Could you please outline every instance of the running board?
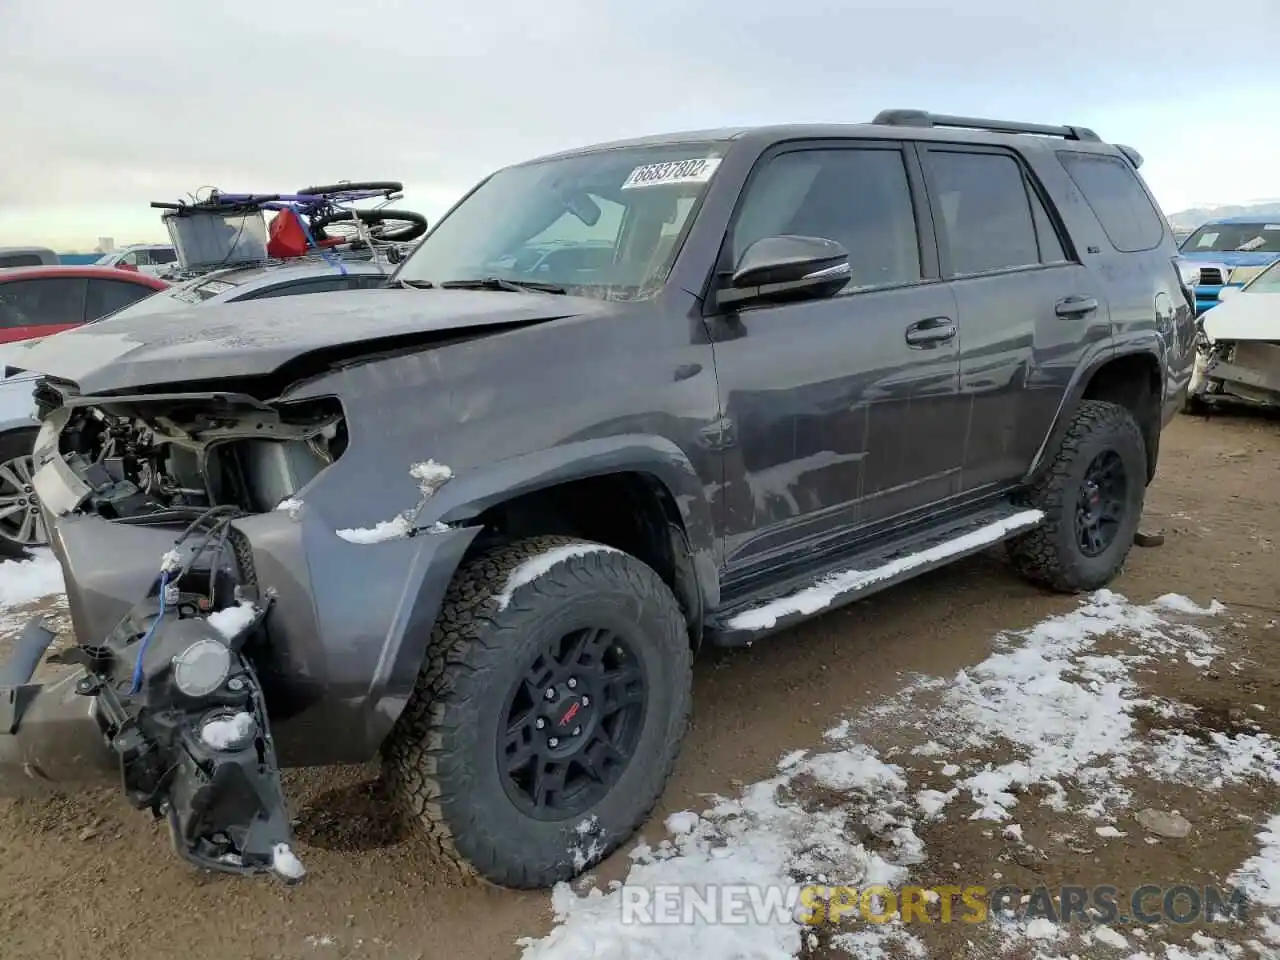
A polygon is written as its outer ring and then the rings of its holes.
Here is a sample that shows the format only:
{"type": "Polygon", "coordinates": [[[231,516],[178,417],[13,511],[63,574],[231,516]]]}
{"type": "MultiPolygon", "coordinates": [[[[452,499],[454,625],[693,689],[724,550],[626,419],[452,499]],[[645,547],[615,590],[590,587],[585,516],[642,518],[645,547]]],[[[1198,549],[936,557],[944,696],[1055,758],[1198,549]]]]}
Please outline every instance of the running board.
{"type": "Polygon", "coordinates": [[[880,543],[769,587],[731,600],[711,615],[706,625],[706,640],[717,646],[743,646],[830,609],[834,609],[970,555],[1041,525],[1043,512],[1002,503],[880,543]]]}

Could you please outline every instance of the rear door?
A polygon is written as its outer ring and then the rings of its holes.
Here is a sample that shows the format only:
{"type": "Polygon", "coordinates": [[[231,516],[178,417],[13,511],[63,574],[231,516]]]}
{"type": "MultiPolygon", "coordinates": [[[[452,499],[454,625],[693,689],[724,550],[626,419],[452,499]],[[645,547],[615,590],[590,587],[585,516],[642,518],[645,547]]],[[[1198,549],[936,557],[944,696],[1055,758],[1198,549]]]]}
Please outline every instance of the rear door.
{"type": "Polygon", "coordinates": [[[949,280],[958,305],[960,353],[960,410],[955,429],[965,438],[960,493],[975,493],[1021,480],[1038,450],[1062,400],[1083,349],[1112,335],[1107,303],[1091,272],[1081,265],[1028,166],[1014,151],[994,147],[924,143],[919,147],[934,213],[942,272],[949,280]]]}
{"type": "Polygon", "coordinates": [[[87,280],[82,277],[43,277],[16,280],[0,283],[0,343],[13,342],[50,335],[82,324],[85,319],[87,280]]]}

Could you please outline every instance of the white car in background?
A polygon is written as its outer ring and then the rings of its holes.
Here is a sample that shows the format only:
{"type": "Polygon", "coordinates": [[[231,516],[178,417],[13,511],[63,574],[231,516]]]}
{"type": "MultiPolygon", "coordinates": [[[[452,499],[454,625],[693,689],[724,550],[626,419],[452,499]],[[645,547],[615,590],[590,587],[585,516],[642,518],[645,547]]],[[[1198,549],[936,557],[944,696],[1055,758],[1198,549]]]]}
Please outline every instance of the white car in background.
{"type": "Polygon", "coordinates": [[[1215,401],[1237,402],[1280,409],[1280,261],[1276,261],[1241,288],[1224,287],[1219,293],[1220,304],[1202,315],[1199,349],[1188,393],[1187,408],[1189,412],[1203,412],[1215,401]]]}
{"type": "Polygon", "coordinates": [[[106,254],[94,262],[94,265],[116,267],[128,270],[136,270],[147,275],[159,277],[176,268],[177,254],[173,246],[165,244],[136,244],[123,247],[106,254]]]}

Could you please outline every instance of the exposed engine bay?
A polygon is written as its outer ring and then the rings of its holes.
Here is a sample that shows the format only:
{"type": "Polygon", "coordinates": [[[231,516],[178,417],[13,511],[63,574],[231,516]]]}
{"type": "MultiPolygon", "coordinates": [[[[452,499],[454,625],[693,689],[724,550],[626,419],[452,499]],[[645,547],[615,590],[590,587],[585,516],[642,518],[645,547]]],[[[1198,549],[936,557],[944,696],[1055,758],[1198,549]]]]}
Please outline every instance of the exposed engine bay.
{"type": "Polygon", "coordinates": [[[1198,345],[1195,374],[1189,391],[1194,400],[1210,400],[1221,399],[1264,406],[1280,407],[1280,342],[1252,340],[1224,340],[1211,341],[1206,338],[1198,345]]]}
{"type": "Polygon", "coordinates": [[[334,400],[272,406],[240,395],[178,395],[119,398],[57,398],[37,391],[37,403],[47,403],[46,418],[61,427],[58,443],[61,463],[75,476],[77,501],[62,508],[117,523],[173,529],[173,548],[156,559],[156,576],[150,588],[106,637],[79,637],[79,645],[59,657],[86,669],[75,691],[96,701],[95,716],[102,734],[119,759],[124,791],[131,804],[168,820],[173,846],[182,857],[201,868],[241,873],[271,872],[291,883],[305,874],[292,849],[293,838],[254,651],[268,640],[263,626],[273,600],[257,583],[251,550],[233,520],[275,509],[342,454],[347,440],[341,408],[334,400]]]}

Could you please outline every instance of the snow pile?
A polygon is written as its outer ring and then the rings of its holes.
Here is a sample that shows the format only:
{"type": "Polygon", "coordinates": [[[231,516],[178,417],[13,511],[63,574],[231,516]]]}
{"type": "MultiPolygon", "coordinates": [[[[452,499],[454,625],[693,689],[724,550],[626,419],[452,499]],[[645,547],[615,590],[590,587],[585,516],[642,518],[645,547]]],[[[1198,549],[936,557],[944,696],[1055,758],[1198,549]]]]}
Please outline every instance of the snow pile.
{"type": "Polygon", "coordinates": [[[25,561],[0,561],[0,608],[22,605],[47,596],[65,593],[65,586],[60,565],[49,550],[35,551],[33,558],[25,561]]]}
{"type": "Polygon", "coordinates": [[[240,712],[235,715],[210,721],[201,728],[201,738],[206,745],[217,750],[225,750],[242,742],[255,732],[256,726],[253,716],[246,712],[240,712]]]}
{"type": "Polygon", "coordinates": [[[371,528],[352,528],[340,529],[335,532],[339,537],[349,542],[359,544],[372,544],[405,537],[409,534],[412,528],[409,518],[403,514],[387,521],[381,521],[371,528]]]}
{"type": "MultiPolygon", "coordinates": [[[[752,958],[756,960],[791,960],[801,948],[807,929],[797,915],[805,910],[799,895],[801,884],[897,885],[906,878],[908,867],[923,857],[914,833],[900,768],[880,760],[870,748],[859,745],[792,764],[784,773],[748,787],[739,799],[721,799],[701,816],[685,810],[668,818],[666,826],[673,837],[654,848],[642,842],[631,852],[633,863],[624,888],[615,884],[609,892],[594,889],[580,897],[566,884],[557,885],[552,900],[558,925],[543,939],[522,938],[523,960],[579,960],[601,957],[640,957],[662,960],[752,958]],[[717,891],[752,888],[760,894],[754,909],[742,909],[737,922],[716,922],[682,903],[679,910],[690,910],[689,922],[625,923],[627,892],[639,890],[662,897],[670,892],[716,906],[717,891]],[[846,792],[850,808],[809,811],[792,795],[811,783],[846,792]],[[892,853],[871,852],[845,832],[850,809],[863,812],[868,827],[892,853]]],[[[881,941],[911,941],[891,923],[858,934],[869,952],[881,941]]],[[[657,898],[646,905],[664,917],[670,915],[657,898]]]]}
{"type": "MultiPolygon", "coordinates": [[[[427,502],[439,489],[453,477],[453,471],[447,466],[430,460],[413,464],[408,472],[417,483],[420,496],[414,507],[401,513],[389,520],[381,521],[371,528],[345,528],[335,531],[339,537],[351,543],[369,545],[407,537],[413,532],[417,519],[427,502]]],[[[450,529],[448,525],[436,521],[429,529],[433,533],[445,532],[450,529]]],[[[290,510],[291,517],[296,519],[301,508],[301,501],[285,501],[276,509],[281,509],[290,503],[297,503],[297,510],[290,510]]]]}
{"type": "Polygon", "coordinates": [[[501,593],[493,595],[499,610],[505,610],[515,592],[522,587],[547,574],[557,565],[570,559],[598,552],[620,552],[613,548],[602,544],[588,543],[584,542],[557,547],[531,558],[518,565],[511,573],[501,593]]]}
{"type": "Polygon", "coordinates": [[[895,559],[879,567],[867,569],[851,569],[825,578],[805,589],[738,614],[729,620],[728,627],[737,630],[762,630],[772,628],[782,618],[795,614],[811,615],[829,607],[838,597],[922,567],[1005,540],[1011,532],[1035,527],[1043,518],[1043,511],[1026,510],[920,552],[895,559]]]}
{"type": "Polygon", "coordinates": [[[228,640],[233,640],[251,624],[258,614],[258,609],[252,602],[241,600],[237,605],[225,608],[209,615],[207,619],[209,624],[228,640]]]}

